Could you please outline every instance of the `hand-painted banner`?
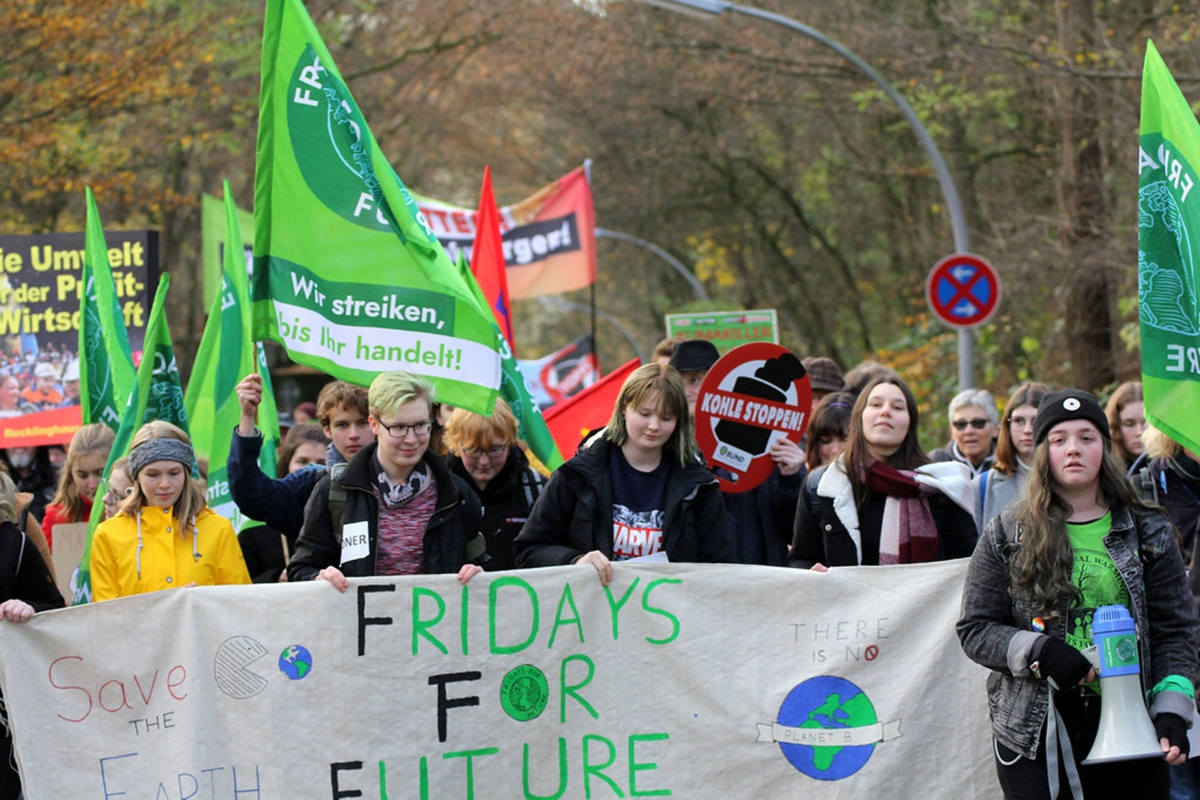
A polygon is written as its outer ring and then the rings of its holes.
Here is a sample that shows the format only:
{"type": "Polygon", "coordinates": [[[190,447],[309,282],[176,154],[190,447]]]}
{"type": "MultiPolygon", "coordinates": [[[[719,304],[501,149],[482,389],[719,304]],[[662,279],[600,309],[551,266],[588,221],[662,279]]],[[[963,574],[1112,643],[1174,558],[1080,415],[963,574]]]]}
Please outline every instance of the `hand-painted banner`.
{"type": "Polygon", "coordinates": [[[747,566],[620,564],[606,590],[588,565],[479,575],[464,588],[451,576],[353,580],[343,595],[324,582],[176,590],[41,614],[26,624],[0,623],[0,673],[27,795],[33,798],[289,798],[756,797],[997,797],[982,669],[963,656],[954,633],[966,560],[899,567],[834,569],[827,573],[747,566]]]}
{"type": "MultiPolygon", "coordinates": [[[[586,169],[580,167],[515,204],[499,208],[509,296],[519,299],[574,290],[594,284],[596,274],[595,225],[591,191],[586,169]]],[[[472,244],[475,239],[477,211],[414,195],[418,206],[435,234],[453,259],[462,251],[470,262],[472,244]]]]}

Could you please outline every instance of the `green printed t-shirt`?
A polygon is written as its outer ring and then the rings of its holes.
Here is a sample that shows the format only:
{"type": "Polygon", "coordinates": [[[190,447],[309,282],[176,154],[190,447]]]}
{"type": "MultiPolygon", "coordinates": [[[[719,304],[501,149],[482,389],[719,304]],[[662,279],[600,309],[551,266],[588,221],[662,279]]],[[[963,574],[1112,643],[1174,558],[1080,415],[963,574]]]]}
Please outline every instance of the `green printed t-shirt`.
{"type": "Polygon", "coordinates": [[[1080,591],[1080,596],[1072,601],[1066,633],[1066,642],[1082,651],[1093,644],[1092,623],[1096,608],[1107,605],[1122,605],[1131,609],[1131,598],[1118,569],[1103,545],[1103,538],[1111,532],[1112,515],[1110,511],[1101,518],[1091,522],[1078,524],[1067,523],[1067,529],[1074,555],[1072,582],[1080,591]]]}

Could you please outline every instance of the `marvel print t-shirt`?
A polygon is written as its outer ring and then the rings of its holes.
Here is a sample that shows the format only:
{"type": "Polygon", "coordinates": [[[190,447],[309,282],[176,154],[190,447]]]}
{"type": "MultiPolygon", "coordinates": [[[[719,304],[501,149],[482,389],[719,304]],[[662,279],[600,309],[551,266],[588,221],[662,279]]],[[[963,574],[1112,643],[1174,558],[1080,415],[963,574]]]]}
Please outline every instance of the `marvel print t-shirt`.
{"type": "Polygon", "coordinates": [[[670,468],[668,460],[664,457],[656,469],[648,473],[637,470],[629,464],[619,447],[612,447],[610,465],[613,482],[613,560],[624,560],[653,554],[662,550],[662,533],[666,484],[670,468]]]}

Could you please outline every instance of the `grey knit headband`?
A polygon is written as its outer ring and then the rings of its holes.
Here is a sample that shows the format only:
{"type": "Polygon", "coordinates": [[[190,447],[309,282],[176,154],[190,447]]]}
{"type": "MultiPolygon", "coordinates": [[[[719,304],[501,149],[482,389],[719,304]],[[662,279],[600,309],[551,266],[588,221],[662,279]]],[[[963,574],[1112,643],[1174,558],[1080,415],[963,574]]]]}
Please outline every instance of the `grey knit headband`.
{"type": "Polygon", "coordinates": [[[190,445],[178,439],[164,437],[151,439],[135,447],[130,453],[128,459],[128,468],[131,478],[136,480],[139,472],[146,466],[157,461],[174,461],[182,464],[189,473],[193,469],[194,459],[194,451],[190,445]]]}

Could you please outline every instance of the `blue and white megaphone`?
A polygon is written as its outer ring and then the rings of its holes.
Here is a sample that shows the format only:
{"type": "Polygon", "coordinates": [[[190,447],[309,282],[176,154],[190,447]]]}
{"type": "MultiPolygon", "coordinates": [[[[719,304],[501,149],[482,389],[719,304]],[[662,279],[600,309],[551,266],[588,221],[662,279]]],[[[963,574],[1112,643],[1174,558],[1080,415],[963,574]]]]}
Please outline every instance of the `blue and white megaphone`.
{"type": "Polygon", "coordinates": [[[1092,764],[1163,756],[1160,742],[1146,707],[1140,676],[1140,661],[1135,622],[1124,605],[1110,605],[1097,608],[1093,616],[1092,631],[1099,658],[1101,717],[1095,742],[1083,764],[1092,764]]]}

